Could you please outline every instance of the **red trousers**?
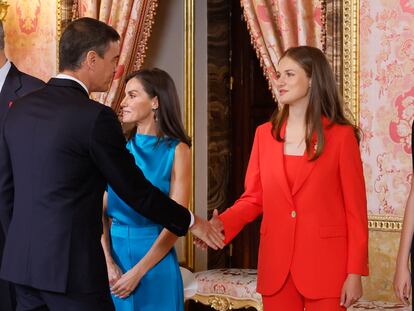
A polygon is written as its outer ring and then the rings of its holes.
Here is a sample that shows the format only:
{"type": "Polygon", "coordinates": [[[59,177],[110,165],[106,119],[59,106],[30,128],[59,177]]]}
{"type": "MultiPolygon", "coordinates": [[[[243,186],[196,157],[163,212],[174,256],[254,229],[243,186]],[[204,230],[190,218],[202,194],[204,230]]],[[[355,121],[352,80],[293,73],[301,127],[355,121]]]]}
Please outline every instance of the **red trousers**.
{"type": "Polygon", "coordinates": [[[297,289],[290,274],[289,275],[283,287],[278,292],[271,296],[262,296],[264,311],[304,311],[304,307],[308,311],[344,311],[347,309],[340,306],[340,298],[330,298],[314,300],[315,299],[309,299],[301,295],[297,289]]]}

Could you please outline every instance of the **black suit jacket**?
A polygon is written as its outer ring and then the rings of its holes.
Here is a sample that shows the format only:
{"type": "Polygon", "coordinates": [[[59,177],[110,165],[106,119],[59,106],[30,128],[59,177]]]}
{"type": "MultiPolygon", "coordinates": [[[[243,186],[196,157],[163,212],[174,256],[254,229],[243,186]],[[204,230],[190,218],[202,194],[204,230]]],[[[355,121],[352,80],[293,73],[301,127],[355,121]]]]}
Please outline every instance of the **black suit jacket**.
{"type": "Polygon", "coordinates": [[[102,229],[101,217],[103,192],[108,182],[121,198],[144,216],[163,225],[178,236],[186,234],[190,221],[189,211],[164,195],[161,191],[150,184],[136,165],[132,156],[127,150],[119,121],[112,109],[89,99],[85,90],[75,81],[64,79],[51,79],[45,87],[14,102],[6,115],[0,141],[0,222],[8,230],[0,277],[15,283],[31,286],[38,289],[59,292],[91,292],[108,289],[106,266],[100,240],[102,229]]]}
{"type": "MultiPolygon", "coordinates": [[[[0,94],[0,128],[2,124],[1,122],[8,108],[10,102],[30,92],[40,88],[46,84],[43,81],[18,70],[12,62],[11,67],[7,75],[0,94]]],[[[10,293],[10,289],[8,283],[0,279],[0,310],[5,311],[10,310],[14,310],[13,306],[15,302],[13,298],[14,294],[10,293]]],[[[0,263],[2,257],[5,240],[5,235],[2,229],[0,229],[0,263]]]]}

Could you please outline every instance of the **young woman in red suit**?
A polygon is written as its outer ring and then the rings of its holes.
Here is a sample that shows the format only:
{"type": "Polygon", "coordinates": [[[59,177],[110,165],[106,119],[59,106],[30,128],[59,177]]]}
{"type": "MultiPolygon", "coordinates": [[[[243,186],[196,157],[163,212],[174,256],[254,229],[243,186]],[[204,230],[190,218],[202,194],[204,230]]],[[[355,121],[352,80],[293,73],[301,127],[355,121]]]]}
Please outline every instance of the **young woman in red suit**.
{"type": "Polygon", "coordinates": [[[228,244],[246,224],[263,214],[260,235],[257,290],[263,295],[264,311],[304,311],[326,311],[345,310],[362,296],[361,275],[368,275],[368,239],[366,197],[362,165],[358,144],[359,132],[345,116],[343,106],[332,71],[323,53],[318,49],[306,46],[289,48],[280,58],[277,76],[278,102],[282,105],[280,111],[272,116],[271,121],[257,128],[245,180],[245,192],[235,204],[218,217],[216,212],[211,222],[222,227],[228,244]]]}

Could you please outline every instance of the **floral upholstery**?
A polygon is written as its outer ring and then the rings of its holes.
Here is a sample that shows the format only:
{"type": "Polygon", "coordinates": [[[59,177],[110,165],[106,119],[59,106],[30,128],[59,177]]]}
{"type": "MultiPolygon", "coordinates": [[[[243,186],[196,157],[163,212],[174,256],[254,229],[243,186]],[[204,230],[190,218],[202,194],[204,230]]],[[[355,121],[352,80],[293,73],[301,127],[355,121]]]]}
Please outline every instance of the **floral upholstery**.
{"type": "Polygon", "coordinates": [[[353,307],[348,309],[348,311],[356,311],[371,310],[380,311],[384,310],[389,311],[412,311],[411,306],[407,307],[401,304],[397,303],[382,302],[376,301],[371,302],[365,301],[358,301],[353,307]]]}
{"type": "Polygon", "coordinates": [[[257,270],[249,269],[217,269],[213,270],[208,270],[195,273],[195,277],[198,285],[197,294],[202,295],[223,295],[232,297],[234,299],[249,299],[261,302],[261,295],[256,292],[257,270]]]}
{"type": "MultiPolygon", "coordinates": [[[[235,307],[250,306],[256,307],[257,310],[262,310],[262,302],[261,295],[256,292],[257,270],[251,269],[217,269],[213,270],[208,270],[194,273],[195,279],[197,283],[197,293],[193,299],[209,305],[216,310],[231,310],[235,307]],[[237,301],[251,301],[255,304],[243,305],[238,305],[234,303],[237,301]],[[216,299],[202,300],[203,295],[205,297],[215,297],[216,299]],[[218,297],[226,297],[227,300],[217,300],[218,297]]],[[[407,307],[399,303],[361,300],[347,311],[361,311],[366,310],[385,311],[412,311],[411,306],[407,307]]]]}

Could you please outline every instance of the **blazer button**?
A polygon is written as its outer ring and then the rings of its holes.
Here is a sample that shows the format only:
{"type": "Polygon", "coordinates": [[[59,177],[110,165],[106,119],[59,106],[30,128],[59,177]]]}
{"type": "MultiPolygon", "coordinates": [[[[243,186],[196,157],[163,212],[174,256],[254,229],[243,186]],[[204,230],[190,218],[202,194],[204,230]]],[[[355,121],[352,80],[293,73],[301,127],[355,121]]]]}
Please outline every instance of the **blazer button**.
{"type": "Polygon", "coordinates": [[[291,213],[291,217],[294,218],[296,218],[296,211],[292,211],[291,213]]]}

